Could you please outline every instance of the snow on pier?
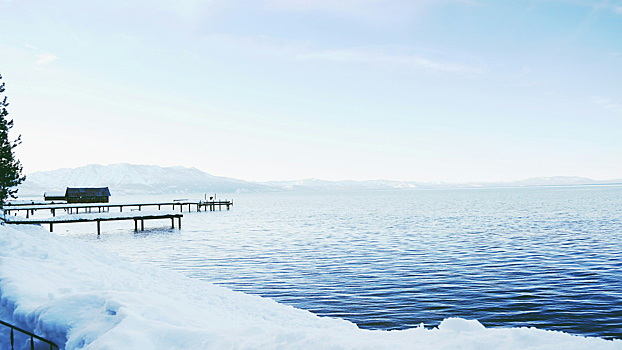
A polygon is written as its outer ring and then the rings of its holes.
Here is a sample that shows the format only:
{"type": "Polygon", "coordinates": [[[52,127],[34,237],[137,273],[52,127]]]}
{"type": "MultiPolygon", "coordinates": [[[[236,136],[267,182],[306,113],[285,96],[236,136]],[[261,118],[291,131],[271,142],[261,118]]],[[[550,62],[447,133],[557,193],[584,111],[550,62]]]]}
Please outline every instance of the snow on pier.
{"type": "Polygon", "coordinates": [[[4,216],[3,221],[8,224],[28,224],[32,225],[43,224],[49,225],[50,232],[53,232],[53,224],[87,222],[97,222],[97,234],[100,235],[102,221],[134,220],[134,229],[138,232],[138,222],[140,222],[141,230],[144,230],[144,221],[156,219],[171,219],[172,228],[175,227],[174,222],[176,218],[178,221],[178,226],[181,230],[181,219],[184,214],[169,212],[121,212],[117,213],[93,213],[73,214],[43,218],[26,218],[19,216],[4,216]]]}
{"type": "Polygon", "coordinates": [[[182,201],[147,203],[91,203],[69,204],[65,203],[31,204],[8,205],[4,207],[4,213],[0,219],[8,224],[22,225],[26,224],[37,225],[49,225],[49,229],[52,233],[54,225],[63,223],[96,222],[98,237],[101,232],[101,221],[134,220],[134,229],[138,232],[138,224],[144,231],[144,220],[170,219],[172,228],[175,228],[175,219],[177,219],[179,228],[181,229],[181,220],[183,216],[184,206],[189,213],[195,207],[197,212],[208,211],[222,210],[223,207],[230,211],[233,201],[182,201]],[[42,210],[51,212],[52,217],[34,217],[37,212],[42,210]],[[143,208],[156,207],[158,211],[152,211],[142,212],[143,208]],[[55,215],[58,210],[68,213],[67,215],[55,215]],[[172,211],[163,212],[159,211],[170,206],[172,211]],[[119,212],[110,212],[110,208],[117,208],[119,212]],[[25,217],[15,215],[25,213],[25,217]],[[173,212],[179,207],[179,213],[173,212]],[[122,212],[125,207],[127,212],[122,212]]]}
{"type": "Polygon", "coordinates": [[[222,201],[184,201],[162,202],[138,203],[82,203],[78,204],[56,203],[52,203],[42,204],[38,203],[28,204],[8,205],[3,208],[6,214],[26,212],[26,218],[40,210],[49,210],[54,217],[57,210],[63,210],[69,213],[79,213],[81,208],[85,212],[106,212],[113,208],[118,208],[121,213],[124,208],[132,210],[136,210],[140,211],[144,208],[151,207],[157,207],[159,211],[160,209],[170,207],[174,212],[178,207],[180,212],[183,212],[185,206],[189,212],[194,207],[197,211],[206,210],[213,211],[217,209],[221,211],[223,207],[229,210],[233,205],[233,201],[226,200],[222,201]]]}

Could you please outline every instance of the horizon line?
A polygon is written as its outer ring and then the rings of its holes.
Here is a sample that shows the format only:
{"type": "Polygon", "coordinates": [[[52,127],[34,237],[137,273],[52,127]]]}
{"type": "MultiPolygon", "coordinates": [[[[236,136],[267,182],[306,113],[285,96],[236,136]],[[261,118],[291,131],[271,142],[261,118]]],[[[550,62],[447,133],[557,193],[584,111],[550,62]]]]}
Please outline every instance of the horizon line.
{"type": "Polygon", "coordinates": [[[217,175],[210,173],[196,167],[180,165],[165,166],[153,164],[138,164],[122,162],[121,163],[101,164],[95,163],[74,167],[65,167],[48,170],[39,170],[25,174],[26,176],[41,172],[52,172],[62,170],[73,170],[86,167],[93,166],[107,167],[120,165],[139,166],[144,166],[164,168],[174,168],[195,169],[212,176],[240,180],[252,183],[288,182],[315,180],[329,182],[360,182],[381,181],[396,182],[424,184],[447,185],[484,184],[509,184],[517,182],[540,179],[579,179],[594,182],[614,182],[618,181],[622,182],[622,177],[618,178],[596,179],[584,176],[570,175],[535,176],[510,180],[482,180],[454,181],[456,182],[433,180],[428,181],[412,180],[395,180],[384,178],[367,179],[359,180],[352,179],[330,180],[317,177],[307,177],[288,180],[286,179],[278,179],[258,181],[229,176],[217,175]]]}

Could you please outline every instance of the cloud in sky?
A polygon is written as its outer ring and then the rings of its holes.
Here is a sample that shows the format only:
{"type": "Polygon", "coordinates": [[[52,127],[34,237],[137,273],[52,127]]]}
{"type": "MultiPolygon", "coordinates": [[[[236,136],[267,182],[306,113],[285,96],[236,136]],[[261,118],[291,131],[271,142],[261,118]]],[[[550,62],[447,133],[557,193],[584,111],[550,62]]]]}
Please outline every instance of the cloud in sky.
{"type": "Polygon", "coordinates": [[[390,27],[399,24],[407,25],[424,20],[429,11],[448,5],[459,5],[463,8],[482,5],[477,0],[417,0],[413,1],[395,0],[257,0],[251,4],[263,10],[270,10],[276,13],[287,14],[322,15],[329,17],[344,19],[348,21],[378,25],[384,27],[390,27]]]}
{"type": "Polygon", "coordinates": [[[24,50],[30,52],[26,55],[32,55],[32,51],[37,52],[34,57],[35,60],[34,65],[34,69],[40,69],[49,64],[59,59],[59,57],[36,46],[29,44],[23,44],[29,50],[24,50]]]}
{"type": "Polygon", "coordinates": [[[326,49],[319,48],[308,42],[301,41],[285,40],[262,36],[246,36],[224,35],[211,35],[208,40],[212,44],[226,45],[249,52],[254,52],[275,57],[280,60],[299,61],[314,61],[335,64],[355,64],[370,67],[392,67],[398,69],[434,73],[446,73],[464,75],[480,74],[484,69],[480,65],[452,61],[451,53],[444,54],[437,52],[423,54],[417,53],[409,53],[404,51],[412,51],[412,48],[394,47],[361,47],[326,49]],[[444,56],[443,59],[431,56],[444,56]]]}
{"type": "Polygon", "coordinates": [[[413,10],[426,8],[432,6],[437,6],[443,3],[457,3],[469,5],[481,5],[480,1],[470,0],[425,0],[409,1],[405,2],[400,0],[342,0],[338,1],[332,0],[264,0],[264,2],[270,6],[281,9],[295,11],[329,11],[353,13],[358,13],[374,9],[403,9],[407,8],[413,10]]]}
{"type": "Polygon", "coordinates": [[[479,73],[481,69],[458,63],[436,61],[422,56],[414,55],[392,54],[378,50],[364,49],[355,49],[324,50],[305,53],[299,56],[304,59],[315,59],[345,63],[360,63],[374,65],[383,65],[396,66],[435,73],[440,72],[464,74],[470,74],[479,73]]]}
{"type": "Polygon", "coordinates": [[[592,103],[603,108],[616,112],[618,114],[622,115],[622,104],[617,103],[605,97],[599,96],[592,96],[590,99],[592,103]]]}
{"type": "Polygon", "coordinates": [[[50,53],[46,52],[37,55],[37,59],[35,63],[35,67],[40,67],[44,65],[46,65],[58,59],[58,57],[50,53]]]}
{"type": "MultiPolygon", "coordinates": [[[[330,0],[264,0],[265,3],[275,8],[293,11],[331,11],[356,13],[360,11],[379,6],[387,7],[400,2],[395,0],[342,0],[338,1],[330,0]]],[[[423,0],[412,3],[418,6],[423,6],[432,2],[428,0],[423,0]]]]}

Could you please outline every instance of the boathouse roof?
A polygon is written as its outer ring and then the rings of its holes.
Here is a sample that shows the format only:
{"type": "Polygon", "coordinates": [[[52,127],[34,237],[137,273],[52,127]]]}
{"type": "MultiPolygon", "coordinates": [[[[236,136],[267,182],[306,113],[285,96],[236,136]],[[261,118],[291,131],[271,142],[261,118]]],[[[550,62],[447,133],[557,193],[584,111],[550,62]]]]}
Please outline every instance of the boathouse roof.
{"type": "Polygon", "coordinates": [[[69,186],[66,190],[65,195],[66,198],[75,197],[108,197],[111,195],[108,187],[96,188],[69,188],[69,186]]]}

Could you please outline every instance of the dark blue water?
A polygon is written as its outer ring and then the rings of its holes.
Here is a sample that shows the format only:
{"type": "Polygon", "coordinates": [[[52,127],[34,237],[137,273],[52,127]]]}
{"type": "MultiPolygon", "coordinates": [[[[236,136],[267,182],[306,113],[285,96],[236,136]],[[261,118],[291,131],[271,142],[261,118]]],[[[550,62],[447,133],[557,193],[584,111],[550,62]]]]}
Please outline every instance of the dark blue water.
{"type": "Polygon", "coordinates": [[[346,318],[367,329],[403,329],[421,324],[436,326],[446,317],[477,319],[487,327],[531,327],[606,338],[622,338],[622,187],[556,188],[451,190],[366,191],[333,193],[286,193],[234,195],[235,207],[230,211],[186,214],[182,231],[155,227],[135,236],[129,227],[119,227],[96,241],[93,234],[71,233],[138,261],[154,263],[183,272],[188,275],[245,292],[264,296],[325,316],[346,318]]]}

